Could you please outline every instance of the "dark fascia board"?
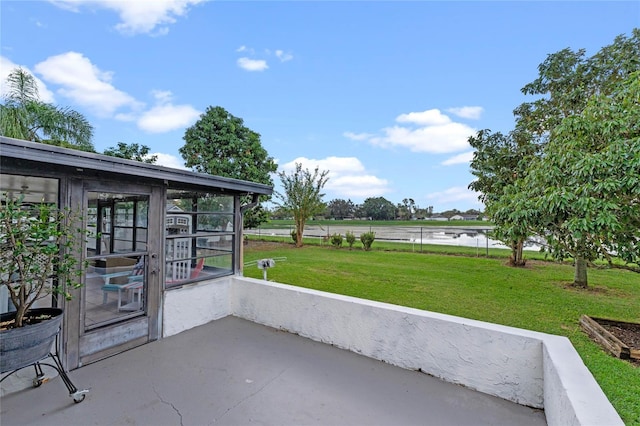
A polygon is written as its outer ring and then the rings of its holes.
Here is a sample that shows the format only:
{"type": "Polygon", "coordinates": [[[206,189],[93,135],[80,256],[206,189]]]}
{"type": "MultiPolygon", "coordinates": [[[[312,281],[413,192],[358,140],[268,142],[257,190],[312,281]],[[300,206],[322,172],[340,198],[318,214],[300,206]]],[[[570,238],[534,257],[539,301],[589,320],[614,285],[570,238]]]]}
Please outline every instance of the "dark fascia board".
{"type": "Polygon", "coordinates": [[[268,185],[246,181],[167,167],[77,150],[0,136],[0,156],[8,158],[14,158],[69,167],[77,171],[86,170],[92,170],[146,178],[156,179],[163,182],[225,189],[233,192],[250,194],[271,195],[274,187],[268,185]]]}

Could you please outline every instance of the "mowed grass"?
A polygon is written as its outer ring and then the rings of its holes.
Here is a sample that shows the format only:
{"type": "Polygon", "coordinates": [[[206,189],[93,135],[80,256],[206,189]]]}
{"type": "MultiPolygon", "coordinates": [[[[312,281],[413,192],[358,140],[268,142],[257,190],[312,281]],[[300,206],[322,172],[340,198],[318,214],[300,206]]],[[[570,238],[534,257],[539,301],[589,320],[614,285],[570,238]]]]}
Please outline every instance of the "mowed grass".
{"type": "MultiPolygon", "coordinates": [[[[297,249],[291,244],[279,244],[251,241],[245,248],[245,262],[263,258],[286,257],[286,261],[279,261],[274,268],[268,270],[268,279],[272,281],[410,307],[564,336],[569,338],[587,366],[627,425],[640,425],[640,367],[610,356],[584,334],[578,324],[581,314],[640,323],[640,274],[619,270],[589,269],[589,289],[581,290],[567,286],[573,276],[573,268],[569,265],[530,260],[525,268],[507,267],[505,259],[471,257],[426,253],[350,250],[346,248],[336,249],[329,246],[306,246],[297,249]]],[[[252,266],[244,269],[244,276],[262,278],[262,271],[252,266]]]]}

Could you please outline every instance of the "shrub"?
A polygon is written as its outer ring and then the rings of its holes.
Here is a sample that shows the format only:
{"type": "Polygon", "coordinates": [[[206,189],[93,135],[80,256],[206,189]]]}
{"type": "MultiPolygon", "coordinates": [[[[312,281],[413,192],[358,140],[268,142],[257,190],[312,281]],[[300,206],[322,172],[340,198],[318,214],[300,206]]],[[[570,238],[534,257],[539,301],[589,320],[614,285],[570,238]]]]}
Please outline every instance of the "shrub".
{"type": "Polygon", "coordinates": [[[350,231],[347,231],[346,234],[346,240],[349,247],[350,250],[354,244],[356,240],[356,238],[354,234],[350,231]]]}
{"type": "Polygon", "coordinates": [[[331,236],[331,243],[335,248],[339,248],[341,247],[343,242],[343,238],[341,234],[337,233],[331,236]]]}
{"type": "Polygon", "coordinates": [[[363,247],[365,251],[369,251],[371,248],[371,246],[375,239],[375,232],[366,232],[361,234],[360,239],[363,245],[363,247]]]}
{"type": "Polygon", "coordinates": [[[292,230],[290,234],[292,239],[295,242],[293,243],[297,243],[297,232],[294,230],[292,230]]]}

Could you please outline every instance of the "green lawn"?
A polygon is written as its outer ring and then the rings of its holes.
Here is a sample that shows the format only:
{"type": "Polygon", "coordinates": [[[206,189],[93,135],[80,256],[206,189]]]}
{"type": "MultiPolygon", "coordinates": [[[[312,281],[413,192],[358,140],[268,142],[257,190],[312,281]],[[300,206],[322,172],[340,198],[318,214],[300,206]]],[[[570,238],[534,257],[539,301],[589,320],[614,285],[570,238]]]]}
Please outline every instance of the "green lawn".
{"type": "MultiPolygon", "coordinates": [[[[565,336],[569,338],[612,403],[627,425],[640,425],[640,368],[606,354],[581,331],[578,320],[581,314],[636,322],[640,321],[640,274],[619,270],[589,269],[590,290],[580,290],[567,287],[573,276],[573,268],[569,265],[530,260],[526,268],[518,269],[506,266],[504,257],[488,258],[460,255],[373,250],[366,253],[360,249],[335,248],[328,246],[309,245],[296,250],[292,244],[259,244],[253,239],[245,248],[245,262],[262,258],[287,257],[268,272],[268,279],[273,281],[485,321],[565,336]]],[[[245,268],[244,276],[262,278],[262,272],[254,266],[245,268]]]]}

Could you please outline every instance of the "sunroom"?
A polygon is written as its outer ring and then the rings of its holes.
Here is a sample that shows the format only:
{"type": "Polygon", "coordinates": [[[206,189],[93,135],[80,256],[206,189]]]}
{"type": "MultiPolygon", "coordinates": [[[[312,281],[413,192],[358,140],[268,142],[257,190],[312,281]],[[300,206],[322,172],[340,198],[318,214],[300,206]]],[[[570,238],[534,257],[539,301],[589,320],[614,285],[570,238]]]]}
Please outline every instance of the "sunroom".
{"type": "MultiPolygon", "coordinates": [[[[159,338],[169,330],[183,329],[184,324],[171,324],[181,316],[165,317],[165,310],[181,310],[183,305],[167,306],[167,294],[204,285],[222,285],[241,270],[242,230],[242,214],[257,202],[258,196],[271,194],[272,188],[266,185],[165,167],[38,143],[0,137],[0,195],[21,198],[27,203],[54,203],[63,208],[81,211],[87,234],[80,260],[87,265],[82,281],[83,285],[70,301],[45,299],[42,304],[63,307],[65,312],[62,334],[63,359],[67,369],[73,369],[159,338]]],[[[0,312],[7,312],[13,308],[4,288],[0,296],[0,312]]],[[[190,304],[188,300],[179,303],[190,304]]]]}

